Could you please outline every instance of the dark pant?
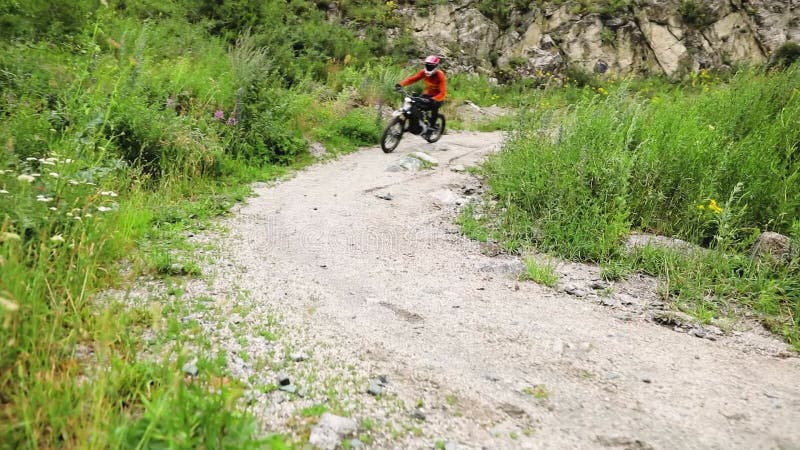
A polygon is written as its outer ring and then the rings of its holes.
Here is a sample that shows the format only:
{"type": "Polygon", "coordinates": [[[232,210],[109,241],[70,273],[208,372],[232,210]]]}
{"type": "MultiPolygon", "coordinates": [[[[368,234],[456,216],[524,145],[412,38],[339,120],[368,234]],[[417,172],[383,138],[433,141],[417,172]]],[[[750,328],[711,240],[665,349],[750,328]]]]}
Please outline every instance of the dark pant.
{"type": "Polygon", "coordinates": [[[422,96],[430,100],[429,104],[424,108],[431,111],[430,120],[428,125],[431,127],[435,126],[438,115],[439,109],[443,102],[439,102],[434,100],[430,97],[424,95],[422,96]]]}
{"type": "Polygon", "coordinates": [[[440,108],[442,104],[442,102],[432,101],[430,121],[429,124],[430,127],[434,127],[439,114],[438,113],[440,108]]]}

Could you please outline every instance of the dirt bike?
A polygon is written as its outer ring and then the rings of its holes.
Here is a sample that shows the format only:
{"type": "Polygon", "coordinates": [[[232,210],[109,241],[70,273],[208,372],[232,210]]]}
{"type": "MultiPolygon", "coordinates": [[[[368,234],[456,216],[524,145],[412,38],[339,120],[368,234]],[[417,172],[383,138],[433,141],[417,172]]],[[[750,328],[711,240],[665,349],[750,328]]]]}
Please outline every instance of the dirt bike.
{"type": "Polygon", "coordinates": [[[393,112],[393,117],[386,127],[381,138],[381,147],[384,153],[389,153],[395,150],[405,132],[409,132],[422,137],[430,143],[437,142],[444,133],[446,120],[440,112],[433,127],[429,127],[431,112],[429,108],[432,101],[431,99],[400,89],[397,91],[404,96],[404,101],[401,107],[393,112]]]}

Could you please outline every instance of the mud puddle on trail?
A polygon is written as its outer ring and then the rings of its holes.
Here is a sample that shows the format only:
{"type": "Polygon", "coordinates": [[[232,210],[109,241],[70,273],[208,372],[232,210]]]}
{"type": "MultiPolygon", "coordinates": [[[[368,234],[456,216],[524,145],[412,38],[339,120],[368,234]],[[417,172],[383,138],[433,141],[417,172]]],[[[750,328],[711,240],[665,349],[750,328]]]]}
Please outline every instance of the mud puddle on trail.
{"type": "Polygon", "coordinates": [[[217,244],[215,263],[204,267],[208,279],[188,281],[185,298],[214,298],[200,319],[214,350],[226,352],[231,373],[248,384],[251,408],[267,430],[287,434],[302,442],[310,438],[324,449],[345,441],[344,446],[374,448],[663,448],[800,448],[800,359],[776,357],[786,346],[772,337],[754,332],[705,339],[653,324],[651,311],[657,302],[655,280],[639,276],[623,282],[600,284],[598,268],[565,262],[558,266],[560,281],[557,290],[516,280],[522,262],[509,256],[489,256],[479,243],[463,238],[454,222],[458,209],[476,194],[478,182],[462,169],[477,164],[501,145],[501,133],[454,133],[431,145],[411,136],[391,155],[371,148],[311,167],[280,183],[256,186],[256,195],[224,222],[230,235],[195,237],[217,244]],[[415,151],[424,151],[439,164],[419,171],[386,170],[415,151]],[[323,430],[311,407],[353,420],[339,429],[323,430]],[[278,373],[290,380],[291,388],[276,389],[278,373]],[[278,330],[267,339],[264,329],[278,330]]]}

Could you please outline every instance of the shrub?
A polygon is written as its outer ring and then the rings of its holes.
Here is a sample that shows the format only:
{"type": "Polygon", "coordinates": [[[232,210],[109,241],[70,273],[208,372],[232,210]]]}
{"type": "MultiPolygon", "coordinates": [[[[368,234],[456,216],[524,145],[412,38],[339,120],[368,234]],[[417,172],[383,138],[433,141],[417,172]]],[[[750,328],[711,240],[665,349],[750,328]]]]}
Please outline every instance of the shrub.
{"type": "Polygon", "coordinates": [[[775,51],[771,56],[770,61],[770,66],[788,67],[800,60],[800,44],[791,41],[787,41],[778,48],[775,51]]]}
{"type": "Polygon", "coordinates": [[[684,22],[691,27],[698,28],[704,28],[712,24],[716,21],[716,17],[710,6],[698,0],[682,0],[682,1],[679,7],[679,12],[684,22]]]}

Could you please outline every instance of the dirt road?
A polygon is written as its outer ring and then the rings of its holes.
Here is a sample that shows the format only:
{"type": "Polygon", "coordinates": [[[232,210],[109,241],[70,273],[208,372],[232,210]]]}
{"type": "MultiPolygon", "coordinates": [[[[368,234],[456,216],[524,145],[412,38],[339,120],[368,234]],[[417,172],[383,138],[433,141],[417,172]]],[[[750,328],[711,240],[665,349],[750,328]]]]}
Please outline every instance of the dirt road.
{"type": "Polygon", "coordinates": [[[464,238],[453,223],[458,208],[477,183],[471,175],[450,169],[474,165],[501,145],[501,133],[455,133],[430,146],[412,135],[391,156],[370,148],[308,168],[287,181],[257,187],[257,193],[224,224],[232,232],[219,243],[207,281],[193,283],[190,294],[211,296],[217,300],[204,316],[211,341],[228,353],[231,371],[250,385],[253,409],[268,428],[306,440],[317,419],[307,408],[314,405],[354,419],[359,430],[345,440],[357,437],[369,448],[452,448],[540,448],[715,449],[800,448],[800,359],[780,354],[785,345],[756,331],[704,339],[653,323],[644,311],[623,306],[657,302],[654,281],[643,279],[590,287],[599,279],[597,268],[575,264],[560,265],[560,285],[553,289],[516,279],[520,261],[508,256],[489,256],[479,243],[464,238]],[[406,154],[424,150],[440,163],[417,171],[387,170],[406,154]],[[267,387],[280,371],[291,378],[294,394],[267,387]],[[570,283],[584,291],[581,298],[563,292],[570,283]]]}

